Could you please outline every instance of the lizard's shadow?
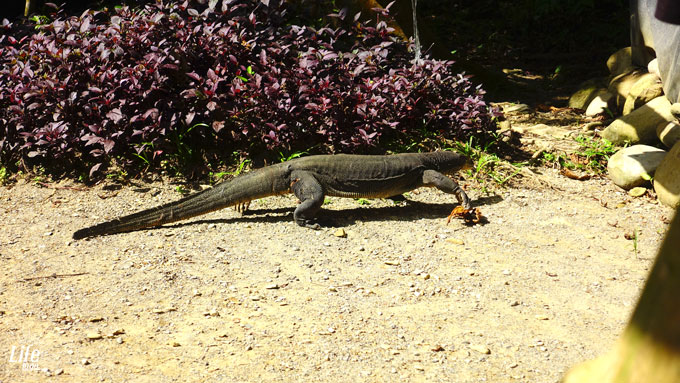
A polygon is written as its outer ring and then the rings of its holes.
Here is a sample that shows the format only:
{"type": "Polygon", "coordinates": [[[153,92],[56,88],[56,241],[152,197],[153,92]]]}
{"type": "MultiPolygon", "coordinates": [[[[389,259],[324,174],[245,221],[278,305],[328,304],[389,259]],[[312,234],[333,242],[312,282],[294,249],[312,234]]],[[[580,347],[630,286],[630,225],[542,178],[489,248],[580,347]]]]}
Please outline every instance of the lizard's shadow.
{"type": "MultiPolygon", "coordinates": [[[[334,227],[342,227],[350,225],[357,221],[367,222],[372,221],[410,221],[422,218],[446,218],[456,204],[448,203],[430,203],[409,200],[398,205],[375,207],[370,206],[349,208],[338,210],[321,209],[316,215],[322,223],[334,227]]],[[[220,224],[257,222],[272,223],[289,222],[293,220],[293,213],[295,206],[285,208],[263,209],[254,209],[246,211],[243,215],[229,218],[202,219],[165,226],[168,227],[181,227],[199,224],[220,224]]],[[[471,205],[476,207],[499,203],[503,197],[493,196],[477,198],[471,205]]],[[[489,222],[482,219],[481,224],[489,222]]]]}

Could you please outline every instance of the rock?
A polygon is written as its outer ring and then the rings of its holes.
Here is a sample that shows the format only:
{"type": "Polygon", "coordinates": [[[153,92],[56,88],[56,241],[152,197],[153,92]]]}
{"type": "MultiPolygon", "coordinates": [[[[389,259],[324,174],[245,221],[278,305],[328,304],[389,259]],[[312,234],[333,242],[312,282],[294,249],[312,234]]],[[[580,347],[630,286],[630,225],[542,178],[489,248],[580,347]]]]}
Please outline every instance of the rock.
{"type": "Polygon", "coordinates": [[[654,186],[658,199],[662,203],[673,208],[680,206],[680,142],[677,142],[671,149],[661,162],[655,173],[654,186]]]}
{"type": "Polygon", "coordinates": [[[632,70],[632,71],[624,73],[612,78],[609,84],[608,91],[614,95],[618,112],[622,110],[631,88],[645,73],[640,70],[632,70]]]}
{"type": "Polygon", "coordinates": [[[646,73],[637,80],[630,89],[623,107],[623,115],[626,115],[650,101],[662,95],[663,95],[663,86],[659,77],[650,73],[646,73]]]}
{"type": "Polygon", "coordinates": [[[602,137],[612,142],[617,145],[621,145],[626,142],[633,143],[652,143],[657,141],[656,130],[659,123],[672,121],[673,117],[670,113],[670,102],[663,96],[656,98],[639,108],[629,114],[614,121],[602,132],[602,137]]]}
{"type": "Polygon", "coordinates": [[[507,104],[502,106],[502,110],[504,114],[522,113],[526,113],[530,111],[529,105],[525,104],[507,104]]]}
{"type": "Polygon", "coordinates": [[[95,340],[102,339],[102,335],[101,333],[97,331],[98,332],[88,332],[86,335],[87,338],[91,340],[95,340]]]}
{"type": "Polygon", "coordinates": [[[602,121],[593,121],[587,123],[582,127],[582,131],[587,132],[591,132],[605,125],[604,124],[602,121]]]}
{"type": "Polygon", "coordinates": [[[642,185],[650,179],[666,154],[664,150],[645,145],[635,145],[620,150],[610,157],[607,168],[610,179],[618,186],[626,190],[642,185]]]}
{"type": "Polygon", "coordinates": [[[612,105],[613,95],[606,90],[605,89],[601,89],[596,96],[588,105],[585,112],[585,116],[594,116],[602,113],[606,111],[606,109],[612,109],[612,105]]]}
{"type": "Polygon", "coordinates": [[[654,74],[658,77],[660,77],[660,73],[658,65],[658,60],[655,58],[648,63],[647,68],[649,73],[654,74]]]}
{"type": "Polygon", "coordinates": [[[579,85],[578,90],[572,94],[567,105],[571,108],[580,109],[585,109],[596,96],[602,91],[606,91],[607,82],[606,79],[600,78],[594,78],[586,81],[579,85]]]}
{"type": "Polygon", "coordinates": [[[672,148],[676,142],[680,141],[680,124],[677,122],[668,122],[664,121],[657,126],[657,136],[666,147],[672,148]]]}
{"type": "Polygon", "coordinates": [[[606,64],[612,77],[614,77],[626,72],[630,71],[633,66],[632,61],[632,51],[631,47],[627,47],[619,50],[613,54],[609,57],[606,64]]]}
{"type": "Polygon", "coordinates": [[[334,232],[334,236],[341,238],[343,238],[347,237],[347,234],[344,229],[340,228],[334,232]]]}
{"type": "Polygon", "coordinates": [[[673,117],[677,120],[680,120],[680,103],[673,103],[671,106],[670,112],[673,117]]]}
{"type": "Polygon", "coordinates": [[[634,187],[628,191],[628,194],[633,197],[640,197],[647,193],[647,189],[643,187],[634,187]]]}

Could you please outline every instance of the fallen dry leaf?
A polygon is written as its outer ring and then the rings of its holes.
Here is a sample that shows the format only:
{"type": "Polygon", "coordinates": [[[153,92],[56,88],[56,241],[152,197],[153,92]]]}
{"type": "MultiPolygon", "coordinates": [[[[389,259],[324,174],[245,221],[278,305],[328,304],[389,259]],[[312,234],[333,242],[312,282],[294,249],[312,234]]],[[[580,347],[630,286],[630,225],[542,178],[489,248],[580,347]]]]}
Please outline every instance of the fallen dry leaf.
{"type": "Polygon", "coordinates": [[[560,172],[560,174],[561,174],[571,179],[579,180],[580,181],[587,180],[591,178],[591,176],[587,174],[578,174],[566,168],[562,168],[560,172]]]}

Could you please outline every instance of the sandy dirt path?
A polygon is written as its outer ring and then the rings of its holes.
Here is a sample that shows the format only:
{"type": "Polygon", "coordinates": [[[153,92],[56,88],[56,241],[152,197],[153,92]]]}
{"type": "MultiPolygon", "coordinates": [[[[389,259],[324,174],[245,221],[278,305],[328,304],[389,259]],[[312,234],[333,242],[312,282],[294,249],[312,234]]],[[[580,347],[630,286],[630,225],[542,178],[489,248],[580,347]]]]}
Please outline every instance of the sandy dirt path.
{"type": "MultiPolygon", "coordinates": [[[[606,351],[625,326],[672,213],[648,197],[631,198],[604,179],[577,181],[560,176],[556,171],[541,169],[545,187],[503,189],[487,197],[470,185],[467,190],[489,222],[468,228],[457,220],[446,226],[446,218],[456,199],[435,190],[421,189],[408,195],[411,202],[398,205],[386,200],[372,200],[369,206],[350,199],[333,199],[324,208],[338,226],[313,232],[292,223],[293,196],[274,197],[255,202],[245,217],[227,209],[167,227],[78,241],[70,240],[74,230],[108,219],[179,198],[172,185],[159,183],[130,186],[113,192],[100,186],[84,191],[62,188],[44,188],[25,182],[0,188],[0,252],[2,272],[0,276],[0,378],[3,382],[34,381],[170,382],[203,381],[244,382],[419,382],[556,382],[570,366],[606,351]],[[345,238],[334,235],[339,226],[347,233],[345,238]]],[[[55,187],[78,186],[63,182],[55,187]]]]}

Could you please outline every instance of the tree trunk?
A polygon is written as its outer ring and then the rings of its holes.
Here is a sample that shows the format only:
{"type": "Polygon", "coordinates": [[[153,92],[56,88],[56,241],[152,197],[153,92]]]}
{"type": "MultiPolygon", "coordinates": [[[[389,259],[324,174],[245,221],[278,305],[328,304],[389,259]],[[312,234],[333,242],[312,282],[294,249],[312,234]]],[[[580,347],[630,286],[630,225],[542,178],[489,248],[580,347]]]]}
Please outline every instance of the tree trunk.
{"type": "Polygon", "coordinates": [[[646,283],[636,308],[628,325],[612,351],[594,360],[580,364],[567,373],[563,383],[630,383],[634,382],[675,383],[680,382],[680,214],[676,212],[646,283]]]}

